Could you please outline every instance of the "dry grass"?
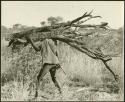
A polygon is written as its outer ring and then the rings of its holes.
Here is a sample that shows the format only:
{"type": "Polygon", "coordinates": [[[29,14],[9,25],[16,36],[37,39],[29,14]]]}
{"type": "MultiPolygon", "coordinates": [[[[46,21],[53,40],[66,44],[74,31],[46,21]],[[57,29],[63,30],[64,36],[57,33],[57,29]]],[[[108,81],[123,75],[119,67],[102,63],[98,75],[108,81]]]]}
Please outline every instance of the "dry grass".
{"type": "Polygon", "coordinates": [[[78,80],[82,81],[87,84],[91,84],[91,85],[97,82],[101,82],[102,71],[101,73],[101,71],[103,67],[102,63],[99,61],[94,60],[89,57],[86,55],[80,52],[75,50],[76,49],[70,50],[72,49],[68,46],[66,46],[62,49],[61,47],[61,51],[64,53],[61,53],[63,57],[64,58],[61,58],[62,65],[64,69],[69,76],[71,80],[75,80],[74,81],[78,79],[78,80]]]}
{"type": "MultiPolygon", "coordinates": [[[[103,84],[113,83],[114,81],[112,76],[105,68],[101,61],[91,59],[91,58],[84,54],[79,52],[74,49],[71,49],[70,47],[63,44],[64,45],[62,45],[58,47],[59,51],[59,56],[61,64],[63,68],[67,75],[66,77],[62,70],[58,70],[57,76],[59,81],[62,86],[62,90],[63,92],[62,96],[59,96],[58,91],[55,87],[50,78],[49,73],[44,77],[43,83],[45,83],[45,85],[43,85],[39,91],[39,96],[37,100],[46,101],[44,100],[50,101],[48,100],[58,101],[62,100],[73,101],[118,101],[123,100],[123,72],[122,61],[120,57],[118,58],[113,58],[113,60],[109,63],[111,67],[120,77],[121,78],[119,86],[120,90],[118,93],[111,92],[109,93],[105,92],[101,92],[100,89],[102,89],[106,90],[107,87],[103,84]],[[92,92],[91,87],[99,89],[97,91],[93,91],[92,92]]],[[[25,48],[20,52],[20,55],[14,55],[14,59],[6,58],[5,54],[3,54],[2,59],[2,72],[3,86],[1,86],[1,100],[4,101],[25,101],[32,100],[35,90],[35,84],[36,76],[41,67],[40,68],[41,64],[40,60],[41,58],[40,53],[37,53],[29,46],[25,48]],[[4,82],[5,78],[7,80],[4,82]]],[[[111,89],[115,87],[113,85],[111,89]]],[[[8,50],[3,50],[6,51],[8,50]]]]}

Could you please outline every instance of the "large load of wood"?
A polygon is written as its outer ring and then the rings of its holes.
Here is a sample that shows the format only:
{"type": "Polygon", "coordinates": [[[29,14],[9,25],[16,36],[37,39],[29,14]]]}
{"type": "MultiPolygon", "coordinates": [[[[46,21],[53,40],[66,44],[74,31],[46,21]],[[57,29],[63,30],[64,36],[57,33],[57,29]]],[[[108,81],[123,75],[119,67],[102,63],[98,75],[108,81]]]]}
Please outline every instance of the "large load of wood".
{"type": "Polygon", "coordinates": [[[49,39],[58,40],[65,43],[78,50],[84,53],[90,57],[94,59],[97,59],[102,61],[106,67],[113,75],[116,81],[117,79],[117,78],[115,74],[110,68],[107,64],[107,61],[112,60],[111,56],[105,55],[100,51],[95,49],[94,50],[90,48],[89,48],[85,42],[79,40],[80,37],[84,37],[86,35],[90,35],[87,33],[83,35],[77,32],[77,28],[91,28],[95,29],[96,28],[107,29],[107,27],[108,23],[104,22],[99,25],[94,25],[82,24],[89,20],[93,18],[101,18],[101,16],[92,16],[92,11],[89,13],[85,13],[81,16],[73,20],[68,22],[55,24],[50,26],[46,26],[33,29],[16,33],[10,34],[10,38],[9,39],[10,41],[9,46],[12,46],[17,43],[13,43],[18,39],[25,39],[26,36],[30,36],[34,41],[43,41],[45,39],[49,39]],[[75,27],[75,30],[70,29],[73,27],[75,27]]]}

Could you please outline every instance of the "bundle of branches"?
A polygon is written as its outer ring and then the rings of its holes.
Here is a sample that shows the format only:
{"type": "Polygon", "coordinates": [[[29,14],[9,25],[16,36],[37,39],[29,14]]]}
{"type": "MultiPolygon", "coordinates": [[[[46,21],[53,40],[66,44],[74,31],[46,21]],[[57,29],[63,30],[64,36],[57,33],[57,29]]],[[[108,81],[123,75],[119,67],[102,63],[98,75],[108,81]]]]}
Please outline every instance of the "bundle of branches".
{"type": "Polygon", "coordinates": [[[15,43],[13,43],[17,40],[15,39],[25,39],[26,36],[30,36],[35,41],[46,39],[50,39],[62,41],[62,42],[66,43],[72,47],[73,47],[78,50],[86,54],[90,57],[94,59],[97,59],[102,60],[102,61],[106,67],[113,75],[115,79],[116,80],[117,80],[117,76],[115,74],[110,68],[107,64],[107,60],[108,61],[112,59],[110,56],[105,55],[101,52],[97,50],[93,50],[88,47],[85,42],[79,41],[78,39],[79,37],[83,37],[85,35],[79,34],[77,33],[76,29],[79,28],[100,28],[107,29],[107,27],[108,23],[102,23],[99,25],[86,25],[88,24],[81,25],[85,22],[93,18],[101,18],[101,16],[92,16],[92,11],[89,13],[85,13],[81,16],[69,22],[64,23],[60,23],[50,26],[46,26],[33,29],[21,32],[10,34],[10,39],[9,39],[10,41],[9,46],[11,45],[15,45],[15,43]],[[75,27],[75,29],[74,31],[69,28],[74,27],[75,27]],[[86,19],[85,20],[81,21],[82,19],[86,19]]]}

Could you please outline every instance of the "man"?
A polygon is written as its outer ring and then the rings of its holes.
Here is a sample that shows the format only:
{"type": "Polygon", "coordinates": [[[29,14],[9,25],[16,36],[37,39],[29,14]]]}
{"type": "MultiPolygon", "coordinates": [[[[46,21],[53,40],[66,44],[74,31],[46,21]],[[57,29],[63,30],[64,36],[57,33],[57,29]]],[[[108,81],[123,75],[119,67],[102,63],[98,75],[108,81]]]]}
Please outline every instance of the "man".
{"type": "Polygon", "coordinates": [[[55,76],[56,72],[57,69],[61,68],[59,62],[58,56],[57,54],[56,41],[54,41],[51,39],[46,39],[41,42],[40,46],[36,46],[30,37],[26,37],[27,41],[31,44],[36,51],[41,51],[42,56],[42,60],[43,66],[40,71],[37,77],[36,90],[35,97],[39,96],[38,95],[38,90],[40,82],[40,79],[44,79],[42,78],[48,73],[46,72],[50,72],[50,73],[52,80],[57,88],[58,88],[58,89],[61,94],[61,89],[58,82],[57,81],[55,76]]]}

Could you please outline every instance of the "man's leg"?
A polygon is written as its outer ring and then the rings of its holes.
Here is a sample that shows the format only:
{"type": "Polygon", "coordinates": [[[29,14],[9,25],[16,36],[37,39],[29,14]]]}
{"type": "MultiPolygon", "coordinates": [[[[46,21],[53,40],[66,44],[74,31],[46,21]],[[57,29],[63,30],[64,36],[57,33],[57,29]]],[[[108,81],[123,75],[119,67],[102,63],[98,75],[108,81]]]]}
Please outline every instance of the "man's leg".
{"type": "MultiPolygon", "coordinates": [[[[52,68],[51,67],[50,72],[52,80],[53,81],[55,85],[58,89],[61,95],[61,87],[59,85],[58,81],[57,81],[55,76],[57,68],[57,66],[52,68]]],[[[58,65],[58,67],[59,67],[59,66],[58,65]]]]}
{"type": "Polygon", "coordinates": [[[49,70],[53,67],[55,66],[53,65],[45,64],[44,63],[43,68],[42,67],[37,77],[36,88],[35,98],[36,97],[38,97],[38,92],[40,81],[41,78],[41,81],[46,74],[48,74],[46,73],[50,71],[49,70]]]}

